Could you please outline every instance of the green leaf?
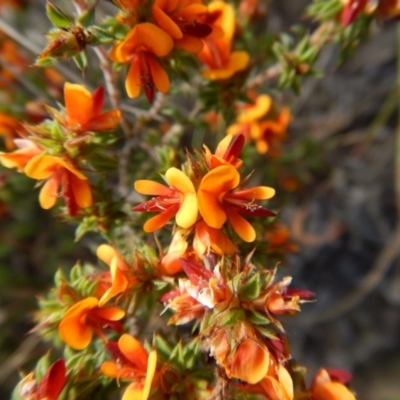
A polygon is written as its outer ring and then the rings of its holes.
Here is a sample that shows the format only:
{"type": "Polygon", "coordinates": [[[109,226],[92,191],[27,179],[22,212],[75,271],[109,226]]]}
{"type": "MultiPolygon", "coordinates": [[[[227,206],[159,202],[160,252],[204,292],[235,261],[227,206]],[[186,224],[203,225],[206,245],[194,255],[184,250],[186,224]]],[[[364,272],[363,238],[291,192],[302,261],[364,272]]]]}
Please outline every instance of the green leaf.
{"type": "Polygon", "coordinates": [[[36,365],[35,372],[35,377],[37,381],[41,381],[41,380],[48,370],[51,364],[50,358],[50,354],[48,352],[46,355],[40,358],[36,365]]]}
{"type": "Polygon", "coordinates": [[[81,26],[86,27],[87,27],[94,24],[95,11],[95,7],[91,7],[78,16],[77,21],[81,26]]]}
{"type": "Polygon", "coordinates": [[[55,26],[59,28],[70,28],[75,25],[74,24],[74,19],[70,16],[66,14],[59,8],[53,4],[51,2],[47,1],[46,10],[47,15],[49,19],[52,23],[55,26]]]}
{"type": "Polygon", "coordinates": [[[88,38],[87,43],[93,46],[112,43],[115,39],[112,33],[108,32],[108,31],[97,26],[91,26],[86,30],[88,38]]]}
{"type": "Polygon", "coordinates": [[[256,299],[259,296],[261,288],[260,275],[259,273],[256,273],[247,280],[239,289],[239,295],[242,300],[249,301],[256,299]]]}
{"type": "Polygon", "coordinates": [[[73,59],[78,68],[82,71],[87,67],[88,61],[87,56],[85,51],[82,51],[74,56],[73,55],[73,59]]]}
{"type": "Polygon", "coordinates": [[[218,323],[219,327],[223,327],[232,326],[245,319],[245,311],[242,309],[238,309],[234,310],[231,310],[225,313],[223,317],[219,319],[218,323]]]}
{"type": "Polygon", "coordinates": [[[252,310],[254,311],[249,311],[248,314],[247,314],[250,321],[251,322],[256,325],[266,325],[271,324],[269,317],[257,311],[252,310]]]}

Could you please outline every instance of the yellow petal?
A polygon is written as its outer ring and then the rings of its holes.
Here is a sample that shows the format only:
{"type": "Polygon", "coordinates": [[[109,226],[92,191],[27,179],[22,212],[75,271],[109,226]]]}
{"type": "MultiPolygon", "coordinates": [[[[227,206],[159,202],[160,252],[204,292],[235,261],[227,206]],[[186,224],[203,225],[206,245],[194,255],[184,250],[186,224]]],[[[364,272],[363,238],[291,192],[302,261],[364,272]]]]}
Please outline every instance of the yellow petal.
{"type": "Polygon", "coordinates": [[[290,400],[294,399],[294,394],[293,381],[287,369],[285,368],[281,365],[279,365],[278,368],[278,379],[285,394],[287,399],[290,400]]]}
{"type": "Polygon", "coordinates": [[[167,169],[165,174],[165,178],[168,184],[182,194],[195,193],[195,191],[193,183],[185,173],[178,169],[174,167],[167,169]]]}
{"type": "Polygon", "coordinates": [[[145,386],[144,386],[141,400],[147,400],[149,396],[153,379],[155,374],[157,363],[157,354],[155,350],[152,350],[149,355],[148,360],[147,372],[146,375],[145,386]]]}
{"type": "Polygon", "coordinates": [[[187,229],[194,225],[197,220],[198,212],[197,197],[195,193],[189,193],[183,196],[183,200],[180,206],[179,210],[176,215],[176,222],[179,227],[187,229]]]}
{"type": "Polygon", "coordinates": [[[265,95],[258,96],[254,105],[248,107],[242,112],[240,114],[236,120],[240,123],[245,123],[252,122],[265,116],[270,110],[272,106],[272,101],[269,95],[265,95]]]}
{"type": "Polygon", "coordinates": [[[60,168],[59,157],[52,156],[48,155],[39,155],[32,158],[27,164],[24,171],[27,176],[34,179],[41,180],[49,178],[53,173],[56,169],[60,168]]]}
{"type": "Polygon", "coordinates": [[[121,400],[142,400],[143,392],[143,384],[140,382],[133,382],[127,387],[121,400]]]}
{"type": "Polygon", "coordinates": [[[101,260],[108,265],[110,265],[113,258],[119,255],[118,254],[118,253],[111,245],[107,244],[102,244],[97,248],[96,252],[96,256],[101,260]]]}
{"type": "Polygon", "coordinates": [[[112,280],[112,285],[103,295],[99,301],[99,307],[101,307],[114,297],[122,293],[127,289],[128,285],[128,280],[123,273],[118,267],[118,258],[114,257],[111,262],[110,267],[111,276],[112,280]]]}
{"type": "Polygon", "coordinates": [[[45,209],[50,209],[56,204],[58,196],[58,191],[60,182],[58,178],[55,176],[51,176],[45,183],[42,188],[40,192],[39,198],[39,202],[42,208],[45,209]]]}
{"type": "Polygon", "coordinates": [[[249,62],[249,57],[248,53],[241,51],[231,53],[228,62],[225,66],[221,68],[209,69],[203,70],[202,74],[206,79],[213,80],[224,80],[229,78],[233,76],[237,72],[246,68],[249,62]]]}
{"type": "Polygon", "coordinates": [[[67,118],[67,122],[71,125],[79,124],[79,125],[83,126],[89,122],[92,117],[93,111],[93,101],[91,93],[87,90],[84,86],[76,84],[72,84],[67,82],[64,86],[64,93],[65,103],[67,118]]]}

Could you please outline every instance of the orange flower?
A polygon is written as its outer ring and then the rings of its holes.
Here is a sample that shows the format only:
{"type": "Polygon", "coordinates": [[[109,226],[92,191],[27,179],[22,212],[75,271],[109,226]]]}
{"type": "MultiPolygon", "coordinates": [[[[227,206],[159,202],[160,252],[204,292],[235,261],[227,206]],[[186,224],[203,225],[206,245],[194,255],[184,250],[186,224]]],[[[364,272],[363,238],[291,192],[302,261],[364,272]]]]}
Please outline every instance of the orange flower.
{"type": "Polygon", "coordinates": [[[244,136],[240,134],[236,135],[228,135],[224,139],[220,141],[216,149],[215,154],[211,154],[211,153],[207,146],[204,145],[204,156],[210,169],[213,169],[219,166],[224,165],[233,165],[238,169],[242,166],[243,162],[238,158],[242,151],[245,141],[244,136]]]}
{"type": "Polygon", "coordinates": [[[263,154],[272,149],[276,151],[278,144],[285,138],[287,128],[291,118],[290,110],[286,108],[276,111],[271,98],[267,95],[261,95],[256,98],[255,103],[246,105],[243,111],[238,115],[236,123],[227,128],[227,134],[237,135],[240,134],[244,135],[247,141],[252,140],[256,140],[256,147],[259,153],[263,154]]]}
{"type": "Polygon", "coordinates": [[[13,139],[20,137],[25,136],[26,131],[21,123],[15,118],[1,112],[0,113],[0,136],[5,136],[5,146],[8,150],[12,150],[16,147],[13,139]]]}
{"type": "Polygon", "coordinates": [[[253,339],[247,338],[241,342],[237,348],[234,356],[232,362],[230,374],[231,378],[236,378],[248,383],[253,384],[257,383],[262,380],[268,371],[270,358],[269,351],[263,347],[253,339]]]}
{"type": "Polygon", "coordinates": [[[170,85],[168,75],[162,67],[156,57],[164,57],[172,50],[174,43],[170,36],[164,30],[151,23],[145,22],[135,25],[122,42],[115,46],[111,49],[110,57],[113,61],[121,63],[131,63],[125,82],[125,86],[129,97],[134,98],[139,96],[142,87],[149,102],[153,101],[155,88],[163,93],[168,93],[170,85]]]}
{"type": "Polygon", "coordinates": [[[270,400],[294,400],[294,395],[293,382],[291,377],[289,373],[285,367],[276,361],[274,357],[270,355],[269,363],[269,367],[266,376],[258,383],[261,387],[264,394],[267,395],[270,400]]]}
{"type": "Polygon", "coordinates": [[[23,172],[26,166],[31,159],[40,154],[43,150],[33,142],[27,139],[15,139],[14,142],[19,149],[11,153],[0,153],[0,160],[3,165],[7,168],[16,168],[19,172],[23,172]]]}
{"type": "Polygon", "coordinates": [[[66,113],[66,117],[61,121],[66,127],[79,133],[87,131],[103,131],[113,129],[120,121],[120,110],[112,110],[107,112],[101,113],[104,102],[104,89],[100,86],[92,95],[83,85],[73,84],[67,82],[64,86],[64,93],[66,113]]]}
{"type": "Polygon", "coordinates": [[[133,275],[128,265],[120,254],[111,246],[107,244],[102,244],[96,250],[97,257],[110,266],[111,284],[107,284],[108,288],[102,295],[99,301],[99,306],[101,307],[105,304],[112,298],[118,295],[126,293],[131,288],[139,282],[139,279],[133,275]]]}
{"type": "Polygon", "coordinates": [[[212,32],[212,28],[207,24],[202,22],[203,15],[207,13],[207,7],[198,1],[186,0],[156,0],[152,8],[152,13],[156,23],[162,29],[171,37],[178,46],[187,51],[196,53],[202,50],[203,46],[202,38],[204,38],[212,32]]]}
{"type": "Polygon", "coordinates": [[[46,180],[40,192],[39,201],[42,208],[49,209],[55,205],[60,193],[59,189],[61,186],[61,195],[64,199],[70,215],[75,215],[80,208],[90,207],[92,204],[92,196],[90,186],[86,177],[69,162],[59,157],[41,154],[34,157],[26,164],[24,172],[28,177],[39,180],[46,180]]]}
{"type": "Polygon", "coordinates": [[[234,254],[236,251],[236,247],[224,232],[219,229],[213,228],[209,226],[203,221],[196,222],[194,241],[193,239],[193,246],[199,256],[209,253],[210,250],[214,251],[217,255],[234,254]]]}
{"type": "Polygon", "coordinates": [[[200,60],[209,67],[202,72],[204,77],[211,80],[221,80],[230,78],[237,72],[246,68],[249,62],[249,57],[248,53],[241,51],[230,52],[235,28],[235,19],[234,10],[232,6],[221,1],[214,1],[209,4],[208,9],[208,14],[204,22],[211,25],[213,29],[213,34],[203,40],[204,46],[201,52],[197,54],[200,60]]]}
{"type": "Polygon", "coordinates": [[[122,325],[118,321],[124,317],[125,311],[117,307],[99,308],[99,300],[94,297],[88,297],[78,302],[69,309],[67,311],[63,317],[59,325],[59,334],[64,343],[74,349],[79,350],[85,349],[90,343],[94,333],[103,338],[105,338],[101,331],[102,328],[107,327],[118,331],[122,331],[122,325]]]}
{"type": "Polygon", "coordinates": [[[194,186],[191,180],[181,171],[176,168],[171,168],[166,171],[165,178],[170,187],[168,187],[162,184],[148,180],[140,180],[135,182],[135,190],[142,194],[159,196],[132,208],[133,211],[146,212],[159,212],[160,214],[152,218],[145,223],[144,228],[145,232],[153,232],[163,227],[172,217],[176,215],[176,224],[182,228],[189,228],[196,222],[198,214],[197,200],[194,186]]]}
{"type": "Polygon", "coordinates": [[[260,186],[241,190],[235,192],[231,191],[239,186],[240,180],[240,175],[234,166],[226,165],[222,165],[208,172],[203,178],[199,186],[197,198],[199,211],[207,225],[213,228],[221,229],[227,219],[237,234],[245,241],[250,242],[254,241],[256,237],[256,232],[249,222],[243,218],[240,214],[244,214],[248,216],[267,217],[275,214],[253,201],[269,199],[274,196],[275,190],[269,187],[260,186]]]}
{"type": "Polygon", "coordinates": [[[150,394],[151,388],[155,384],[154,380],[157,366],[157,354],[155,350],[151,351],[149,355],[142,344],[135,338],[128,334],[123,334],[117,342],[109,342],[106,346],[113,356],[116,361],[106,361],[101,366],[101,372],[108,377],[119,379],[128,379],[133,381],[125,390],[122,400],[147,400],[150,394]]]}
{"type": "Polygon", "coordinates": [[[355,395],[342,383],[347,383],[351,378],[350,374],[344,374],[342,373],[338,375],[344,376],[345,375],[345,382],[341,382],[340,376],[339,376],[337,380],[332,378],[329,373],[326,369],[320,369],[314,378],[311,386],[312,400],[354,400],[356,399],[355,395]]]}

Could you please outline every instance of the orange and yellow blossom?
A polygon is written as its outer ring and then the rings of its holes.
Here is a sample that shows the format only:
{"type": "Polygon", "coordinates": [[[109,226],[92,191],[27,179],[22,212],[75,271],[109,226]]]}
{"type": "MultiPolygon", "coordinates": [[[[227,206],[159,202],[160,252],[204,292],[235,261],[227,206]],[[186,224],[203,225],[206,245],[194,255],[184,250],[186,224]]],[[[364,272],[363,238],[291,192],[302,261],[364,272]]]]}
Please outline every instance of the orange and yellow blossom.
{"type": "Polygon", "coordinates": [[[195,228],[195,233],[193,241],[193,248],[200,257],[212,251],[219,255],[233,254],[236,252],[237,248],[225,233],[221,229],[217,229],[209,226],[202,220],[197,222],[195,228]]]}
{"type": "Polygon", "coordinates": [[[242,166],[243,162],[239,157],[243,149],[245,142],[245,138],[243,134],[232,135],[228,134],[224,139],[219,142],[215,151],[215,154],[212,154],[208,147],[204,145],[204,157],[206,161],[209,168],[212,169],[222,165],[233,165],[238,169],[242,166]]]}
{"type": "Polygon", "coordinates": [[[136,206],[132,208],[133,211],[144,212],[156,212],[160,214],[152,218],[145,223],[144,228],[145,232],[153,232],[161,228],[174,216],[178,227],[187,229],[193,226],[198,217],[198,210],[196,194],[194,186],[191,180],[182,171],[172,167],[167,170],[165,174],[165,180],[171,187],[149,180],[139,180],[134,183],[135,190],[144,195],[153,195],[157,196],[150,200],[136,206]]]}
{"type": "Polygon", "coordinates": [[[173,40],[175,44],[184,50],[195,53],[201,51],[203,47],[203,42],[201,39],[206,37],[212,32],[212,28],[208,24],[203,22],[204,16],[207,12],[207,7],[202,4],[200,0],[156,0],[152,7],[152,14],[157,25],[167,33],[173,40]]]}
{"type": "Polygon", "coordinates": [[[222,165],[208,172],[203,178],[199,186],[197,197],[199,211],[206,224],[213,228],[221,229],[225,222],[228,221],[240,238],[247,242],[253,242],[256,237],[256,232],[249,222],[240,215],[263,217],[276,215],[253,201],[258,200],[266,200],[271,198],[275,195],[275,190],[269,187],[261,186],[233,191],[240,185],[240,174],[234,166],[228,165],[222,165]]]}
{"type": "Polygon", "coordinates": [[[290,374],[286,368],[276,360],[274,356],[270,353],[269,362],[269,367],[265,376],[257,385],[259,391],[267,396],[269,400],[294,400],[294,392],[293,381],[290,374]]]}
{"type": "Polygon", "coordinates": [[[276,150],[280,142],[286,138],[286,131],[291,118],[290,112],[288,108],[283,108],[277,112],[273,106],[272,99],[267,95],[261,95],[256,98],[255,103],[245,106],[243,111],[238,115],[236,123],[227,128],[227,134],[237,135],[240,134],[244,135],[247,141],[254,140],[256,144],[257,151],[262,154],[272,150],[276,150]]]}
{"type": "Polygon", "coordinates": [[[97,248],[96,255],[100,259],[110,267],[110,274],[111,282],[108,280],[101,280],[101,286],[106,288],[102,293],[99,302],[100,307],[107,303],[111,299],[116,296],[126,294],[129,290],[131,288],[141,281],[133,274],[131,269],[122,256],[111,246],[107,244],[102,244],[97,248]]]}
{"type": "Polygon", "coordinates": [[[205,19],[205,23],[211,25],[213,31],[211,35],[203,39],[204,45],[203,49],[197,55],[200,60],[209,67],[203,71],[203,76],[208,79],[213,80],[222,80],[230,78],[237,72],[246,68],[249,62],[249,56],[247,52],[243,51],[237,51],[231,52],[232,42],[235,29],[235,16],[233,7],[229,4],[219,1],[213,1],[208,6],[208,13],[205,19]]]}
{"type": "Polygon", "coordinates": [[[170,36],[163,30],[154,24],[147,22],[136,24],[122,42],[113,47],[110,53],[111,60],[120,63],[130,63],[130,67],[125,82],[125,86],[129,97],[134,98],[139,97],[142,87],[149,102],[153,102],[154,96],[155,88],[163,93],[168,93],[170,86],[169,77],[158,61],[157,57],[164,57],[172,50],[174,43],[170,36]]]}
{"type": "Polygon", "coordinates": [[[101,113],[104,103],[104,89],[100,86],[92,95],[83,85],[74,84],[66,82],[64,86],[64,95],[66,112],[66,116],[62,118],[60,122],[65,126],[77,133],[81,133],[87,131],[103,131],[113,129],[119,123],[121,116],[119,110],[112,110],[101,113]]]}
{"type": "Polygon", "coordinates": [[[26,135],[26,131],[22,124],[15,118],[11,116],[4,113],[0,112],[0,136],[4,136],[4,140],[5,146],[7,150],[11,150],[15,149],[16,145],[14,140],[20,137],[24,137],[26,135]]]}
{"type": "Polygon", "coordinates": [[[106,346],[115,359],[115,361],[106,361],[101,366],[101,372],[106,376],[120,380],[121,379],[133,380],[125,390],[122,400],[147,400],[150,394],[151,389],[154,384],[157,364],[157,354],[155,350],[151,351],[149,354],[138,340],[129,334],[123,334],[117,342],[109,342],[106,346]]]}
{"type": "Polygon", "coordinates": [[[70,215],[76,215],[80,208],[86,208],[91,206],[93,201],[89,182],[85,176],[68,160],[59,157],[43,154],[39,154],[31,159],[25,166],[24,172],[28,177],[45,182],[40,192],[39,201],[42,208],[49,209],[55,205],[59,196],[62,196],[67,207],[70,215]]]}
{"type": "Polygon", "coordinates": [[[345,386],[345,384],[338,379],[336,380],[331,377],[329,373],[326,369],[320,369],[314,378],[311,386],[312,400],[355,400],[356,398],[354,394],[345,386]]]}
{"type": "Polygon", "coordinates": [[[104,334],[100,331],[106,327],[118,331],[122,331],[122,325],[119,321],[125,316],[125,311],[117,307],[99,307],[99,300],[95,297],[88,297],[78,302],[68,309],[64,315],[59,325],[59,335],[63,342],[75,350],[84,350],[90,343],[94,333],[106,340],[104,334]]]}

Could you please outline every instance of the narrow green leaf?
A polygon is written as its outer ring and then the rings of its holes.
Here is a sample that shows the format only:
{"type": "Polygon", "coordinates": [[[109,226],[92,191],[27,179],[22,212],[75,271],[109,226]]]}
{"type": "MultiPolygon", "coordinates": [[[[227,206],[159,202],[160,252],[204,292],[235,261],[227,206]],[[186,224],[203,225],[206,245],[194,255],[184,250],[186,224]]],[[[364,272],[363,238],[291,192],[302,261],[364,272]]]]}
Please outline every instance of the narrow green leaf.
{"type": "Polygon", "coordinates": [[[75,25],[74,24],[74,19],[70,16],[66,14],[59,8],[53,4],[49,1],[47,1],[46,10],[47,15],[50,21],[51,21],[53,25],[59,28],[70,28],[75,25]]]}

